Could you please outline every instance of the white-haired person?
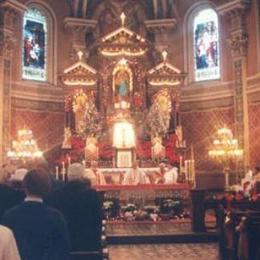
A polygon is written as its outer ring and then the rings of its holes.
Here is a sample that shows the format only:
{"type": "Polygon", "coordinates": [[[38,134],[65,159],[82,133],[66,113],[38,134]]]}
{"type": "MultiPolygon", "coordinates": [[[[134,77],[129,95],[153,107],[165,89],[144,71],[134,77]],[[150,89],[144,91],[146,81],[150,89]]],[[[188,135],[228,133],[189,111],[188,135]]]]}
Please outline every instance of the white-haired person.
{"type": "Polygon", "coordinates": [[[17,247],[15,239],[11,230],[8,228],[4,226],[0,225],[0,259],[3,260],[21,260],[17,247]]]}
{"type": "Polygon", "coordinates": [[[68,182],[61,189],[54,191],[46,198],[46,202],[59,210],[64,214],[68,227],[71,240],[72,251],[98,251],[101,247],[101,240],[100,242],[102,222],[102,207],[101,198],[97,192],[97,191],[91,188],[91,182],[85,175],[85,167],[79,163],[72,163],[68,168],[68,182]]]}

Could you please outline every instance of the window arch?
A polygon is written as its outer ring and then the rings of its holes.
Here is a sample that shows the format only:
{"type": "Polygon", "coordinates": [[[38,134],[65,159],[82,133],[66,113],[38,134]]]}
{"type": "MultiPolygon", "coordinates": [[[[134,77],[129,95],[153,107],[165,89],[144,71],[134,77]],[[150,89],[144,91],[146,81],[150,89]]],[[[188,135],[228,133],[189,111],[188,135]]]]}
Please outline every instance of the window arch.
{"type": "Polygon", "coordinates": [[[207,81],[221,80],[221,53],[220,38],[219,17],[213,5],[207,1],[202,0],[197,2],[192,6],[189,9],[186,13],[184,19],[184,47],[184,68],[188,73],[186,84],[202,84],[207,81]]]}
{"type": "Polygon", "coordinates": [[[195,81],[218,79],[220,78],[220,66],[219,43],[219,38],[218,17],[216,12],[211,8],[207,8],[198,12],[193,21],[193,45],[194,67],[194,77],[195,81]]]}
{"type": "Polygon", "coordinates": [[[53,13],[44,2],[43,4],[31,3],[28,8],[23,17],[23,26],[22,35],[23,39],[22,58],[22,79],[26,80],[43,82],[44,83],[49,83],[56,84],[56,77],[55,79],[56,72],[56,52],[55,31],[56,25],[53,13]]]}

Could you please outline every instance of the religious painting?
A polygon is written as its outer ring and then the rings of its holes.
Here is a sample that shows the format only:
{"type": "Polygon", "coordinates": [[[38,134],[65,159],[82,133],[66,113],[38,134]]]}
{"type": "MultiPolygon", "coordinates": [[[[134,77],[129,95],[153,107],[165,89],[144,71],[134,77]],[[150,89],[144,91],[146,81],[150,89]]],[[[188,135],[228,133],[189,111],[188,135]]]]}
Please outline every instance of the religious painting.
{"type": "Polygon", "coordinates": [[[195,81],[218,79],[220,76],[219,50],[219,44],[218,23],[218,19],[217,15],[215,11],[211,9],[207,9],[198,13],[194,20],[194,54],[195,62],[194,60],[195,66],[195,81]]]}
{"type": "Polygon", "coordinates": [[[46,37],[47,33],[46,22],[46,17],[37,9],[33,8],[28,10],[24,15],[23,32],[23,62],[22,77],[25,79],[32,80],[45,81],[47,80],[46,69],[46,37]]]}

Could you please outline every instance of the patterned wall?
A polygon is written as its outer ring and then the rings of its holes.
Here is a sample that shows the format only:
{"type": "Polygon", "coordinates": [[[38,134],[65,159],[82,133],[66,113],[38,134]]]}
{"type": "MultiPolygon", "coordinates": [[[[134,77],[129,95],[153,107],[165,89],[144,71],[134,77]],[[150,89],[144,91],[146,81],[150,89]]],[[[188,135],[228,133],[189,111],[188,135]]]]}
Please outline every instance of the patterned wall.
{"type": "Polygon", "coordinates": [[[196,169],[201,170],[220,169],[220,166],[213,161],[208,157],[208,150],[212,144],[212,140],[217,130],[225,125],[233,130],[234,119],[234,113],[232,108],[227,108],[223,109],[218,109],[203,111],[199,111],[183,112],[181,115],[182,127],[183,125],[184,138],[186,141],[189,148],[192,143],[194,147],[194,152],[196,164],[196,169]]]}
{"type": "Polygon", "coordinates": [[[60,113],[35,111],[13,109],[11,113],[11,131],[12,139],[17,137],[17,130],[25,126],[29,127],[33,131],[33,135],[40,149],[46,152],[50,152],[55,149],[58,145],[60,145],[63,139],[64,123],[64,113],[60,113]]]}
{"type": "Polygon", "coordinates": [[[260,104],[258,103],[259,104],[249,105],[248,110],[249,108],[249,138],[250,156],[250,163],[251,167],[260,166],[260,115],[260,104]]]}

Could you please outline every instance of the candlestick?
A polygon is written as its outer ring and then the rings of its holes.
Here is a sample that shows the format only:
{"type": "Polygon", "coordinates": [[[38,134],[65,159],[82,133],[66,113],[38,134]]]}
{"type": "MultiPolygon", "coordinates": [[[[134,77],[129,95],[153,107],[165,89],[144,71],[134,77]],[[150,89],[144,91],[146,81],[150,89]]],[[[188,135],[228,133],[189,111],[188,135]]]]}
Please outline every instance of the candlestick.
{"type": "Polygon", "coordinates": [[[55,169],[57,170],[55,170],[56,180],[59,180],[59,167],[57,165],[55,169]]]}
{"type": "Polygon", "coordinates": [[[61,172],[62,176],[62,181],[66,182],[65,181],[65,179],[66,171],[64,167],[61,172]]]}

